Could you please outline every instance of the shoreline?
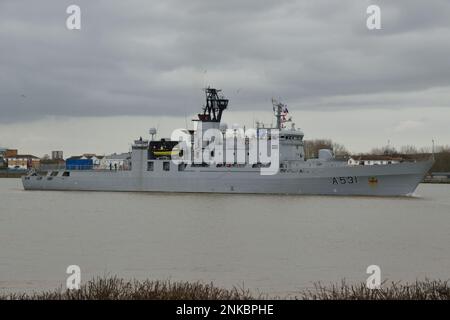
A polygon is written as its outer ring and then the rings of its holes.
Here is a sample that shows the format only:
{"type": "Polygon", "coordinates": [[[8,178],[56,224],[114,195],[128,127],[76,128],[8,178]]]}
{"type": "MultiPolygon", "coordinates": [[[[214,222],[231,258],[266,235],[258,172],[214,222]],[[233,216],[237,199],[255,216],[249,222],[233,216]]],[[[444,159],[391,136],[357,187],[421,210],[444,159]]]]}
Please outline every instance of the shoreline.
{"type": "Polygon", "coordinates": [[[26,173],[18,172],[4,172],[0,171],[0,178],[21,178],[21,177],[26,175],[26,173]]]}
{"type": "Polygon", "coordinates": [[[368,289],[365,283],[348,284],[344,281],[326,286],[316,282],[312,289],[307,289],[297,292],[292,295],[272,297],[264,293],[253,294],[250,290],[237,287],[230,289],[221,288],[211,283],[180,281],[173,282],[169,280],[128,280],[117,277],[102,278],[98,277],[82,284],[78,290],[59,289],[29,293],[5,293],[0,291],[0,300],[168,300],[252,300],[256,299],[261,300],[273,299],[280,300],[450,300],[450,280],[418,280],[413,283],[387,282],[382,283],[380,289],[368,289]]]}

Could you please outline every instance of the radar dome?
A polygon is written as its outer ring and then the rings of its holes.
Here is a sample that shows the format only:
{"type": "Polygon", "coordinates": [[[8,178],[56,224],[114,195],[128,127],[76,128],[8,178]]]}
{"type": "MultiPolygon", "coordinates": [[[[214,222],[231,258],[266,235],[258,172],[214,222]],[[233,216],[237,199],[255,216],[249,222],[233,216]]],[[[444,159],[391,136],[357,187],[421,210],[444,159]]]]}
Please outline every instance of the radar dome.
{"type": "Polygon", "coordinates": [[[220,123],[219,129],[221,129],[219,130],[223,132],[226,131],[228,129],[228,125],[225,123],[220,123]]]}
{"type": "Polygon", "coordinates": [[[319,152],[319,159],[324,161],[331,160],[333,157],[332,151],[329,149],[320,149],[319,152]]]}

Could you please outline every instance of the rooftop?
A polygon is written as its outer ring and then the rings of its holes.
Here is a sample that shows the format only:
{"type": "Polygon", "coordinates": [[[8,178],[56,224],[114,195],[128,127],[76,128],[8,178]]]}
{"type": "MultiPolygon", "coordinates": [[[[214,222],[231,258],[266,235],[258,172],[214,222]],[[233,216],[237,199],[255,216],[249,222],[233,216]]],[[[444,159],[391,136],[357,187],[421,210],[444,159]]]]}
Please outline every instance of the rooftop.
{"type": "Polygon", "coordinates": [[[40,158],[33,155],[24,154],[24,155],[19,154],[17,155],[16,155],[12,157],[7,157],[10,159],[17,159],[24,158],[31,159],[29,158],[34,159],[40,159],[40,158]]]}

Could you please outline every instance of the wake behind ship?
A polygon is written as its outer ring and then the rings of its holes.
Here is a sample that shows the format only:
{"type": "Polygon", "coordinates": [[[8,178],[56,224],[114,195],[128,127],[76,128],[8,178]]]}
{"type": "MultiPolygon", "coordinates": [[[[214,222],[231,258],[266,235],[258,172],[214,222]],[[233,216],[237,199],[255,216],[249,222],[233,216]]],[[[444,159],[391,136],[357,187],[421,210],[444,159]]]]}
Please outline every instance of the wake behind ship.
{"type": "Polygon", "coordinates": [[[253,137],[241,136],[221,122],[223,112],[227,109],[228,101],[220,94],[220,90],[206,88],[206,103],[202,113],[198,114],[196,130],[183,129],[182,133],[188,137],[185,149],[181,149],[179,140],[163,139],[139,139],[134,141],[130,155],[131,163],[127,170],[79,170],[84,168],[67,167],[60,170],[45,172],[32,171],[21,179],[25,190],[65,190],[110,191],[173,192],[215,193],[297,194],[325,195],[407,196],[412,194],[433,164],[433,159],[422,161],[406,161],[376,165],[367,165],[336,160],[330,150],[320,150],[318,159],[305,159],[303,133],[292,124],[287,128],[286,106],[274,101],[274,111],[277,122],[274,128],[259,125],[255,128],[253,137]],[[224,138],[215,141],[213,150],[211,140],[197,142],[197,136],[203,137],[212,128],[224,138]],[[259,149],[261,145],[268,145],[269,152],[272,156],[276,153],[276,161],[264,162],[264,153],[259,149]],[[221,161],[198,161],[198,155],[210,154],[215,160],[220,152],[223,156],[221,161]],[[264,170],[275,165],[277,170],[269,174],[261,174],[264,170]],[[256,156],[251,159],[251,145],[256,145],[256,156]]]}

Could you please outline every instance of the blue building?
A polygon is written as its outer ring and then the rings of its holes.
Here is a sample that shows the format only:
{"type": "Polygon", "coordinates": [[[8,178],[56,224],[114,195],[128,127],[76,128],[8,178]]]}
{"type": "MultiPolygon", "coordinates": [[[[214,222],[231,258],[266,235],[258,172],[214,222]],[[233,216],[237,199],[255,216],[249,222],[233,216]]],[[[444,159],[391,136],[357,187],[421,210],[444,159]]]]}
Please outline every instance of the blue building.
{"type": "Polygon", "coordinates": [[[83,159],[80,157],[73,157],[66,159],[66,169],[69,170],[92,170],[93,168],[93,163],[92,159],[83,159]]]}

